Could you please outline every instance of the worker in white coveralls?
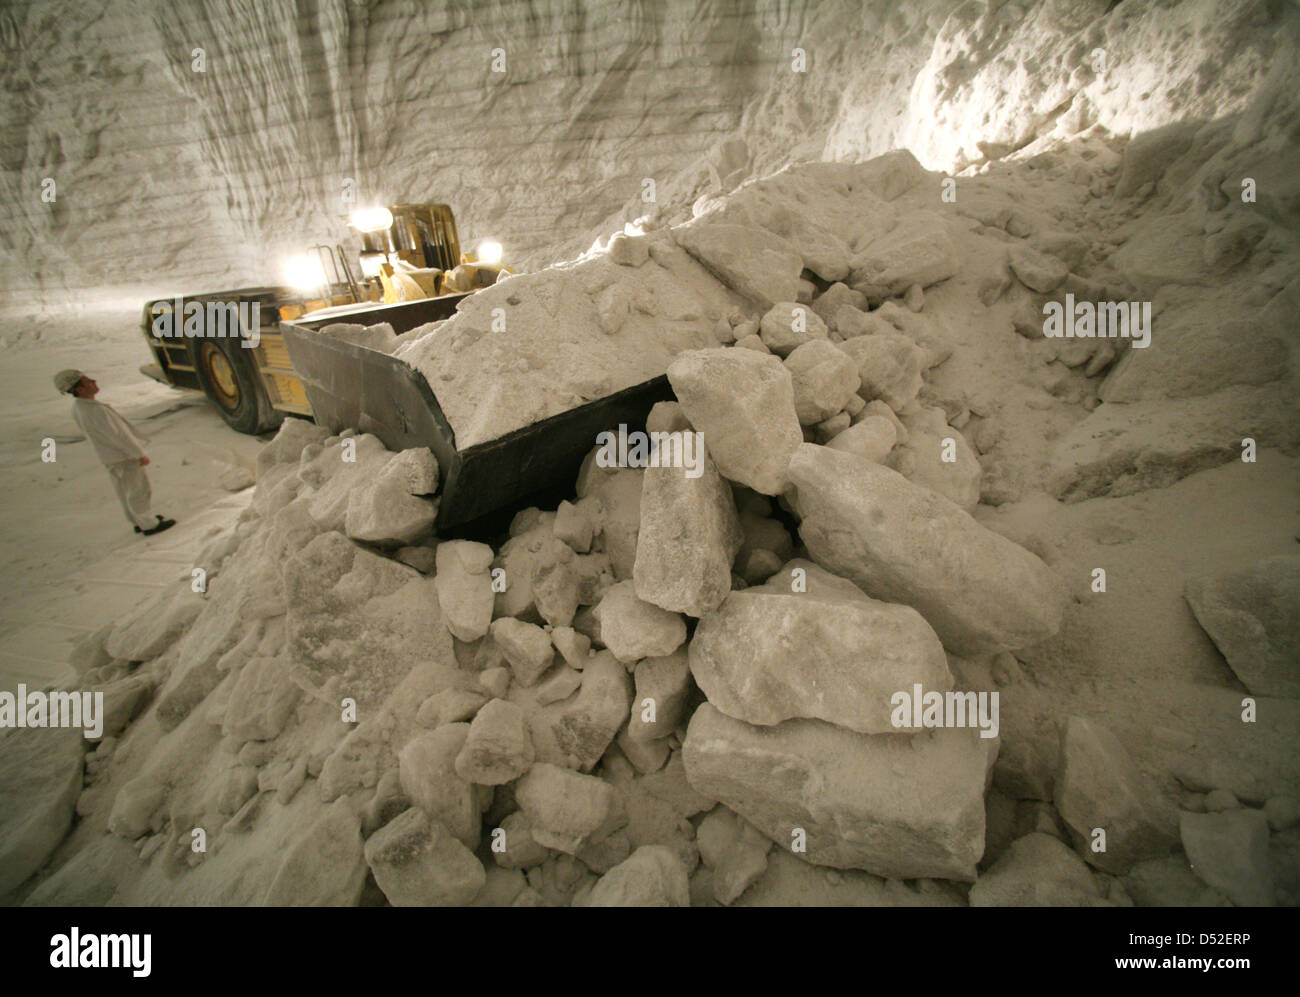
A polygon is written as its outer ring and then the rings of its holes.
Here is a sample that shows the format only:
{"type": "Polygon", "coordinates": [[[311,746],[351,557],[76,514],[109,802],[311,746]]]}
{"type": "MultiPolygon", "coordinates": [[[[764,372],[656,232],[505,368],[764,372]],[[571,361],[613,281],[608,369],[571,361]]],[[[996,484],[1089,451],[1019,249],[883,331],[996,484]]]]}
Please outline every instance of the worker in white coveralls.
{"type": "Polygon", "coordinates": [[[59,392],[74,395],[73,418],[93,445],[101,461],[107,468],[125,513],[138,534],[154,535],[174,526],[176,521],[150,513],[151,489],[144,467],[150,462],[143,448],[150,441],[138,433],[131,423],[110,406],[94,400],[99,390],[97,383],[79,370],[67,369],[55,375],[54,382],[59,392]]]}

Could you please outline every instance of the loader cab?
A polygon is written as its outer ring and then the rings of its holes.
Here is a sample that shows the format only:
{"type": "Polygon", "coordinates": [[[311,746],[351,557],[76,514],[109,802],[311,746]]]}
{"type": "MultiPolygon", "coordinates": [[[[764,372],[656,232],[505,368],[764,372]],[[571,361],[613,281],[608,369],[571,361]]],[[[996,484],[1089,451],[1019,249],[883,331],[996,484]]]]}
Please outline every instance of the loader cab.
{"type": "MultiPolygon", "coordinates": [[[[388,208],[387,213],[391,221],[386,228],[361,232],[363,258],[377,254],[385,256],[380,262],[392,262],[386,258],[393,255],[418,268],[435,268],[446,272],[461,263],[460,243],[453,214],[448,206],[443,204],[398,204],[388,208]]],[[[353,225],[365,224],[365,216],[360,211],[354,215],[353,225]]],[[[384,216],[376,212],[372,219],[382,221],[384,216]]]]}
{"type": "Polygon", "coordinates": [[[350,225],[361,234],[360,270],[363,278],[372,285],[377,280],[380,291],[371,293],[376,299],[391,304],[448,294],[465,293],[492,285],[505,269],[501,264],[500,246],[493,242],[481,243],[474,255],[463,254],[453,213],[446,204],[399,204],[383,208],[361,209],[353,213],[350,225]]]}

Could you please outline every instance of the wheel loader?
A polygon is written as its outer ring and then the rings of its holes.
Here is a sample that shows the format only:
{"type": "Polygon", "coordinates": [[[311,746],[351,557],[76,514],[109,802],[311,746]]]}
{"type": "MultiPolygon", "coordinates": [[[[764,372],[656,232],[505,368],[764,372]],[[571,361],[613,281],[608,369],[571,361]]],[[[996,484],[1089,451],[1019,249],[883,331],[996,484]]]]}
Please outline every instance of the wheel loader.
{"type": "Polygon", "coordinates": [[[449,316],[463,297],[494,282],[508,268],[500,263],[500,245],[481,242],[477,255],[462,254],[453,214],[444,204],[403,204],[354,211],[350,224],[361,235],[360,274],[355,273],[341,246],[318,245],[287,263],[284,285],[246,288],[152,300],[145,304],[141,327],[155,360],[141,372],[165,384],[204,392],[233,430],[255,435],[277,427],[285,413],[312,417],[311,403],[284,343],[280,324],[307,316],[371,324],[384,320],[377,309],[402,302],[423,301],[424,322],[449,316]]]}
{"type": "Polygon", "coordinates": [[[141,327],[156,361],[140,370],[165,384],[204,392],[233,430],[254,435],[276,428],[286,416],[310,418],[334,432],[349,428],[376,435],[390,450],[429,446],[442,467],[438,530],[473,533],[472,523],[542,493],[568,487],[598,433],[621,425],[642,426],[653,403],[673,397],[664,375],[531,425],[499,439],[462,449],[424,375],[392,355],[320,334],[322,327],[341,322],[371,325],[387,321],[399,335],[427,323],[450,317],[462,300],[512,271],[501,263],[500,245],[480,242],[474,255],[462,254],[451,209],[442,204],[407,204],[354,211],[350,225],[361,235],[360,274],[355,276],[341,246],[317,246],[289,263],[286,284],[150,300],[144,307],[141,327]]]}

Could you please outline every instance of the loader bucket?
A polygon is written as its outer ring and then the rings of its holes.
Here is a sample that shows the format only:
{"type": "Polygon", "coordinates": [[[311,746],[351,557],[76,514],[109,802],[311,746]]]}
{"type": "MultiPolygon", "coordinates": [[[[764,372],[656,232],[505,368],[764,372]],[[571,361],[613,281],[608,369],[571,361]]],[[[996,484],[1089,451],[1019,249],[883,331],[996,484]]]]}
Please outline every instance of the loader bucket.
{"type": "Polygon", "coordinates": [[[279,324],[295,370],[303,382],[317,423],[336,433],[348,427],[377,436],[391,451],[426,446],[436,455],[442,472],[437,528],[447,536],[497,511],[526,506],[531,495],[570,489],[585,455],[595,446],[598,433],[626,424],[630,429],[642,429],[652,404],[675,397],[665,375],[656,377],[494,439],[461,450],[433,390],[420,372],[394,356],[317,334],[316,330],[334,322],[353,321],[368,325],[386,320],[399,335],[424,323],[448,317],[464,294],[391,305],[332,310],[327,318],[309,317],[279,324]]]}

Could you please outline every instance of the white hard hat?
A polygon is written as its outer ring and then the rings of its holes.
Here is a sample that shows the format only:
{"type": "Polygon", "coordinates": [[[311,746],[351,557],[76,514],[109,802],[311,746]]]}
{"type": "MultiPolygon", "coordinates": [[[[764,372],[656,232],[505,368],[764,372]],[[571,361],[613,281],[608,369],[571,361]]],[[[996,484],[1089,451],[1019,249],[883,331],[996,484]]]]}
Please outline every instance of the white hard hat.
{"type": "Polygon", "coordinates": [[[76,386],[85,375],[80,370],[72,369],[64,369],[55,374],[53,379],[56,387],[60,393],[66,393],[76,386]]]}

